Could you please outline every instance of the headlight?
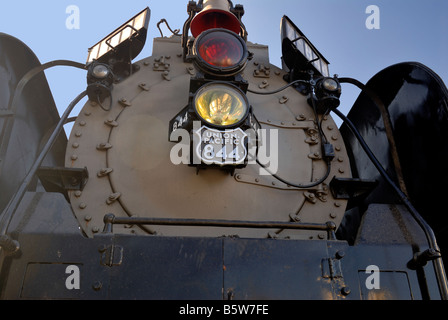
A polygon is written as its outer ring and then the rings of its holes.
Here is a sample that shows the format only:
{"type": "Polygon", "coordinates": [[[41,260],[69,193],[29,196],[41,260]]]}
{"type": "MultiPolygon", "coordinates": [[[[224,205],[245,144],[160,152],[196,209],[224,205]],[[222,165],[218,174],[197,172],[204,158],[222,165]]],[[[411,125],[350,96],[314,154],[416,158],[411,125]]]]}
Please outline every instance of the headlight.
{"type": "Polygon", "coordinates": [[[336,108],[340,105],[341,87],[339,81],[335,78],[326,77],[317,81],[315,88],[316,105],[318,113],[324,113],[332,108],[336,108]]]}
{"type": "Polygon", "coordinates": [[[247,98],[240,89],[232,85],[225,83],[219,83],[215,82],[213,83],[207,84],[200,88],[197,93],[194,100],[194,107],[197,114],[203,121],[216,127],[227,127],[236,126],[245,120],[248,114],[249,110],[247,98]]]}
{"type": "Polygon", "coordinates": [[[331,78],[327,78],[323,80],[322,84],[322,88],[326,90],[331,92],[335,92],[339,90],[340,88],[339,84],[335,79],[331,78]]]}
{"type": "Polygon", "coordinates": [[[225,29],[213,29],[204,32],[197,38],[193,46],[193,52],[196,58],[196,65],[202,70],[207,73],[226,76],[235,74],[241,71],[247,63],[248,53],[246,45],[243,39],[233,32],[225,29]]]}

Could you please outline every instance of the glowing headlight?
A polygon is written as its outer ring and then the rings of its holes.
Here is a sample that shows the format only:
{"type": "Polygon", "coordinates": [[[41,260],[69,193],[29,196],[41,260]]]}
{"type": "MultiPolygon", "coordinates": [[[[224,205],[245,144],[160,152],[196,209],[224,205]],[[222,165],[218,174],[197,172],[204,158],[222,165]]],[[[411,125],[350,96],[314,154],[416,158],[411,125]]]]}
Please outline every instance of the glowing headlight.
{"type": "Polygon", "coordinates": [[[241,71],[247,63],[248,53],[246,45],[243,39],[235,33],[225,29],[214,29],[203,32],[196,40],[193,47],[193,52],[196,58],[196,62],[199,68],[208,73],[225,76],[229,75],[233,75],[241,71]]]}
{"type": "Polygon", "coordinates": [[[236,126],[246,119],[249,109],[247,99],[243,92],[238,88],[232,85],[225,83],[212,83],[203,86],[197,93],[194,102],[195,111],[200,118],[206,122],[217,127],[225,127],[236,126]]]}

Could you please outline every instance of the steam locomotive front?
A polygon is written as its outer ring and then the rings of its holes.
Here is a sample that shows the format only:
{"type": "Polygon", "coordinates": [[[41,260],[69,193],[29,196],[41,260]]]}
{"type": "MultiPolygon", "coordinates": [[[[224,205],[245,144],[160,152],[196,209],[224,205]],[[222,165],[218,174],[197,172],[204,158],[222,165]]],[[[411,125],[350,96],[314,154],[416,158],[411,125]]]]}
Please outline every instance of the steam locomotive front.
{"type": "MultiPolygon", "coordinates": [[[[342,138],[325,105],[332,98],[338,102],[340,86],[336,78],[329,77],[327,63],[320,53],[285,20],[290,37],[300,37],[298,41],[304,52],[312,55],[313,75],[303,69],[303,79],[285,87],[288,73],[269,63],[268,48],[262,45],[252,44],[245,39],[246,32],[240,20],[243,12],[241,7],[231,7],[227,1],[207,1],[201,6],[189,6],[190,19],[185,23],[184,34],[154,39],[153,56],[120,70],[113,64],[123,60],[114,56],[96,56],[90,67],[89,77],[92,89],[88,101],[79,115],[71,133],[66,152],[66,167],[85,168],[91,173],[84,189],[69,192],[72,207],[83,230],[90,237],[102,230],[104,215],[113,214],[116,218],[141,218],[177,220],[195,219],[197,223],[215,222],[216,226],[210,228],[185,226],[179,227],[152,225],[149,219],[145,225],[132,223],[132,219],[124,225],[113,227],[114,232],[160,235],[216,236],[227,235],[262,238],[270,237],[327,239],[326,224],[331,223],[334,232],[344,215],[346,200],[335,197],[330,188],[332,179],[350,178],[350,166],[342,138]],[[109,74],[120,73],[120,81],[109,82],[107,90],[98,90],[109,74]],[[257,223],[274,222],[292,225],[287,227],[256,228],[257,223]],[[254,223],[254,228],[232,228],[232,220],[254,223]],[[304,229],[298,229],[293,223],[304,224],[304,229]],[[194,36],[187,37],[190,28],[194,36]],[[219,222],[227,225],[219,228],[219,222]]],[[[100,52],[128,29],[123,27],[90,51],[100,52]]]]}
{"type": "MultiPolygon", "coordinates": [[[[154,39],[152,56],[133,63],[145,44],[150,15],[148,7],[89,49],[88,64],[57,62],[42,65],[30,58],[12,100],[30,96],[22,89],[32,77],[49,67],[59,64],[77,66],[87,71],[87,89],[70,104],[49,138],[40,132],[55,121],[41,117],[25,98],[21,105],[38,129],[35,136],[23,134],[24,130],[10,122],[5,130],[14,139],[26,141],[40,153],[24,177],[19,174],[3,183],[2,191],[11,198],[3,211],[0,221],[1,272],[0,293],[3,299],[199,299],[214,300],[247,299],[444,299],[448,292],[440,253],[433,235],[408,202],[388,202],[381,179],[370,179],[370,166],[357,153],[360,148],[349,133],[342,134],[331,115],[338,112],[342,79],[329,74],[329,63],[292,21],[285,15],[281,22],[283,64],[281,68],[270,63],[267,46],[251,43],[242,20],[244,8],[227,0],[202,0],[187,3],[188,17],[181,31],[154,39]],[[89,98],[76,119],[68,142],[56,140],[72,109],[86,94],[89,98]],[[48,141],[40,151],[36,140],[48,141]]],[[[388,175],[363,143],[366,153],[386,179],[388,175]]],[[[28,48],[15,42],[7,53],[28,52],[28,48]]],[[[34,91],[45,91],[45,79],[40,79],[34,91]]],[[[50,115],[49,99],[36,97],[36,104],[42,100],[50,115]]],[[[363,108],[357,122],[364,124],[363,108]]],[[[5,163],[11,166],[14,162],[7,157],[5,163]]],[[[181,308],[176,313],[188,311],[181,308]]]]}

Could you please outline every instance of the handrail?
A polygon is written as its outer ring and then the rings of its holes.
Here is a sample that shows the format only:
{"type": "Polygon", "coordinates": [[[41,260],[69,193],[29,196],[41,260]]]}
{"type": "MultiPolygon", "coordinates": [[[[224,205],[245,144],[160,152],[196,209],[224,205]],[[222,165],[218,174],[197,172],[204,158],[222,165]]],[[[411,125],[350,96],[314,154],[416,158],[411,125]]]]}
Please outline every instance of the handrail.
{"type": "Polygon", "coordinates": [[[327,231],[329,240],[335,240],[336,238],[335,234],[336,226],[334,222],[329,222],[320,224],[316,223],[302,223],[290,222],[268,221],[257,221],[235,220],[202,219],[184,219],[162,218],[127,217],[117,217],[113,214],[106,214],[104,217],[104,226],[103,233],[113,233],[113,224],[128,225],[155,225],[178,226],[218,227],[237,228],[277,228],[284,229],[307,230],[316,230],[327,231]]]}

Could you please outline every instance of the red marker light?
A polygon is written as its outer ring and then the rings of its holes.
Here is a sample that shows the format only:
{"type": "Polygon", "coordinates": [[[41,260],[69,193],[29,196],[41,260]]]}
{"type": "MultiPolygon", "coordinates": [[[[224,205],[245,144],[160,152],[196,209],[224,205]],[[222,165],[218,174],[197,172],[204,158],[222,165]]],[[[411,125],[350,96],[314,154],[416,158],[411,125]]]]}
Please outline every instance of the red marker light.
{"type": "Polygon", "coordinates": [[[242,38],[233,32],[225,29],[213,29],[204,32],[197,38],[193,46],[193,52],[196,57],[196,61],[199,67],[205,72],[217,75],[232,75],[238,73],[246,64],[248,56],[247,48],[242,38]]]}
{"type": "Polygon", "coordinates": [[[198,52],[199,56],[207,63],[213,66],[220,67],[230,67],[239,64],[242,59],[244,54],[244,50],[241,42],[229,33],[219,32],[221,33],[210,33],[203,37],[199,43],[198,52]]]}

